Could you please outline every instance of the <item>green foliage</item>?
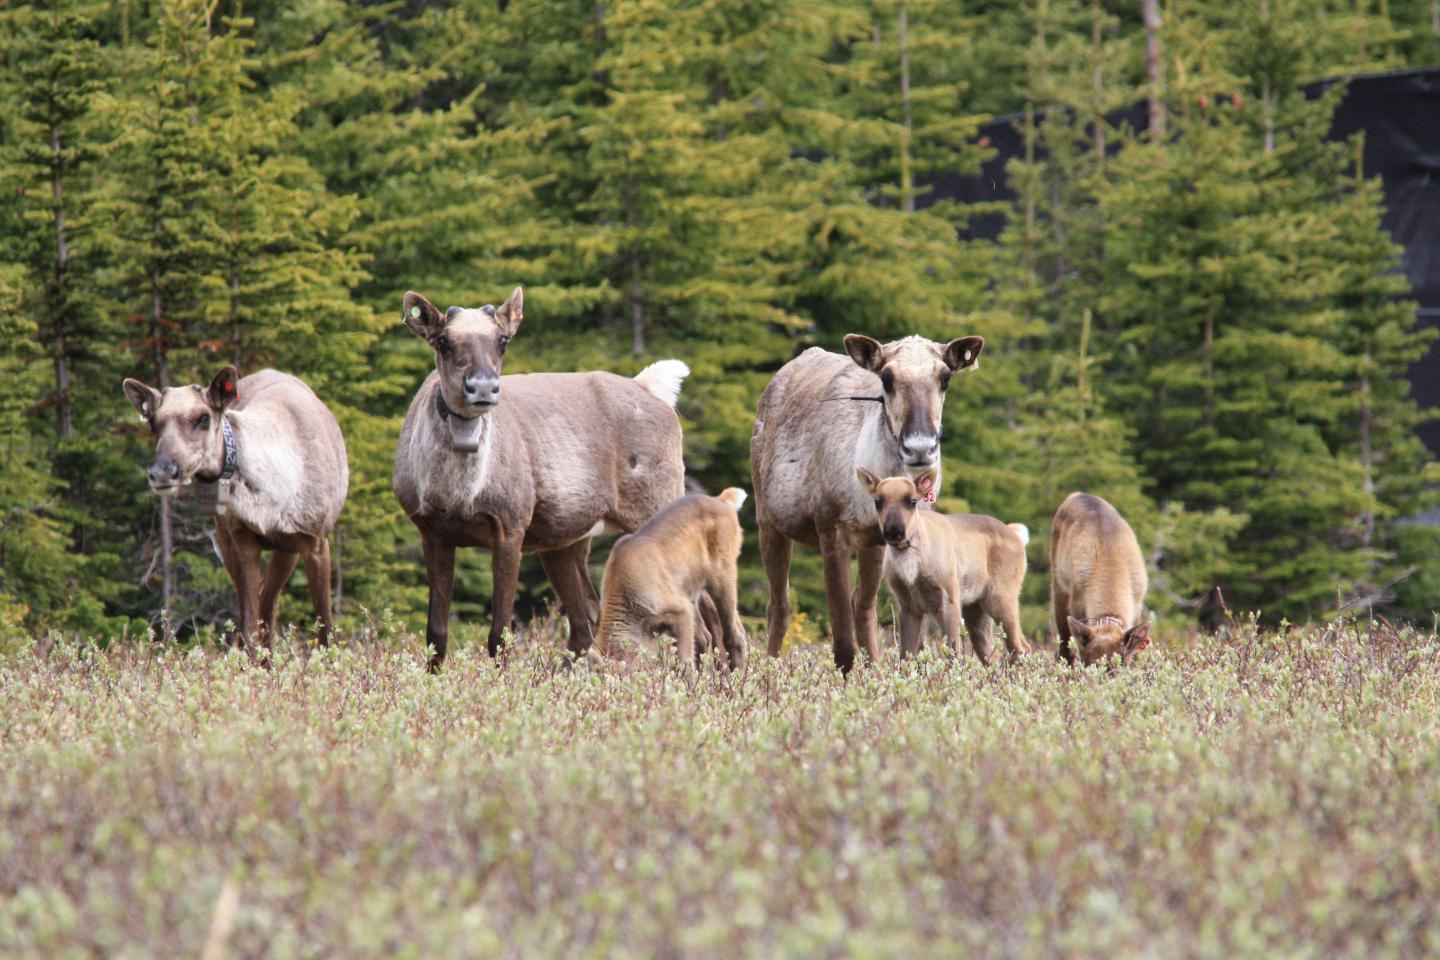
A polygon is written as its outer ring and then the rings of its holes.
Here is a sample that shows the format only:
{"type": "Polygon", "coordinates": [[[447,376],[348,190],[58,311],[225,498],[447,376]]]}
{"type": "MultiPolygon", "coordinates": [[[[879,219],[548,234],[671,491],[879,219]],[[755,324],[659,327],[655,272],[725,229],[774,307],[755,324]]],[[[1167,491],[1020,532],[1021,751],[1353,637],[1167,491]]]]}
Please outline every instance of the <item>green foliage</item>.
{"type": "Polygon", "coordinates": [[[1440,754],[1434,705],[1440,696],[1440,637],[1349,621],[1282,634],[1243,627],[1227,640],[1162,637],[1129,670],[1069,669],[1041,656],[991,669],[944,653],[837,675],[826,648],[800,648],[782,661],[759,657],[742,678],[711,668],[689,678],[662,664],[562,667],[559,627],[537,622],[499,665],[474,641],[455,649],[440,675],[426,673],[419,639],[381,621],[370,640],[323,652],[283,644],[270,670],[238,654],[129,643],[108,650],[28,639],[0,658],[0,802],[7,811],[3,861],[16,889],[0,900],[0,953],[9,956],[193,956],[218,927],[225,956],[465,957],[1004,956],[1428,956],[1437,950],[1440,754]]]}
{"type": "MultiPolygon", "coordinates": [[[[1440,591],[1434,530],[1406,522],[1433,502],[1434,466],[1417,441],[1403,371],[1423,346],[1379,225],[1379,191],[1353,177],[1348,149],[1323,142],[1335,96],[1307,103],[1298,86],[1318,76],[1435,61],[1427,8],[1395,0],[1378,11],[1346,2],[1166,5],[1164,100],[1169,137],[1145,143],[1103,117],[1148,93],[1139,5],[1088,0],[791,0],[379,3],[166,0],[151,4],[31,3],[0,12],[0,85],[15,110],[0,118],[0,282],[6,287],[4,437],[0,508],[0,546],[0,624],[114,635],[160,611],[161,513],[140,479],[148,441],[117,389],[124,375],[177,384],[205,379],[224,361],[302,375],[337,414],[347,437],[352,485],[336,548],[342,618],[422,617],[425,585],[415,535],[389,491],[394,435],[432,356],[395,317],[403,291],[416,288],[443,305],[494,302],[524,284],[528,314],[507,370],[637,369],[673,355],[693,368],[680,401],[689,476],[706,489],[748,484],[748,441],[755,400],[775,369],[810,344],[837,350],[844,333],[987,337],[981,369],[960,379],[946,404],[943,509],[988,511],[1033,529],[1027,626],[1043,619],[1048,516],[1072,488],[1101,492],[1130,516],[1152,561],[1152,604],[1177,624],[1212,583],[1273,618],[1322,616],[1339,601],[1418,617],[1440,591]],[[986,114],[1019,113],[1031,149],[1010,171],[1021,192],[999,245],[956,239],[977,208],[931,201],[934,178],[976,170],[985,150],[971,135],[986,114]]],[[[176,510],[171,616],[187,631],[227,620],[230,594],[202,519],[176,510]]],[[[485,619],[489,559],[461,551],[456,611],[464,622],[485,619]]],[[[793,580],[800,609],[824,615],[817,557],[797,550],[793,580]]],[[[742,565],[742,604],[758,614],[766,596],[752,544],[742,565]]],[[[521,607],[528,612],[551,600],[536,563],[526,562],[521,607]]]]}

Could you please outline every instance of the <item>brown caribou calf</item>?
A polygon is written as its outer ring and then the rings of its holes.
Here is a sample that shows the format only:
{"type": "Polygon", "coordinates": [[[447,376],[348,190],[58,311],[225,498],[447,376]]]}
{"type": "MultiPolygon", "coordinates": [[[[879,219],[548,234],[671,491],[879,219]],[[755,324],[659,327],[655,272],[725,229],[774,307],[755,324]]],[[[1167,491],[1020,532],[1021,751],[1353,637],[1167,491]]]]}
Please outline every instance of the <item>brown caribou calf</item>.
{"type": "Polygon", "coordinates": [[[266,369],[240,379],[234,366],[226,366],[205,388],[195,385],[158,390],[131,378],[122,383],[127,397],[151,427],[156,440],[154,460],[148,471],[150,489],[164,497],[195,481],[215,504],[217,549],[238,594],[239,632],[242,641],[256,638],[266,646],[278,622],[279,596],[303,556],[313,605],[321,624],[320,641],[327,642],[333,630],[331,603],[331,555],[328,537],[343,507],[348,492],[348,466],[344,440],[333,414],[305,383],[288,374],[266,369]],[[268,567],[262,572],[261,551],[273,551],[268,567]]]}
{"type": "Polygon", "coordinates": [[[640,646],[646,638],[662,633],[674,635],[681,663],[693,663],[696,656],[696,635],[707,633],[699,619],[708,609],[705,600],[713,602],[718,621],[718,633],[733,669],[744,667],[747,645],[737,610],[737,563],[743,541],[737,513],[747,494],[739,488],[727,488],[717,496],[693,495],[682,497],[662,509],[632,533],[616,540],[603,574],[601,616],[597,640],[599,651],[611,656],[640,646]]]}
{"type": "Polygon", "coordinates": [[[1052,603],[1055,625],[1060,639],[1059,654],[1071,664],[1076,660],[1071,638],[1077,642],[1080,660],[1087,666],[1116,653],[1126,665],[1150,643],[1149,623],[1138,623],[1148,583],[1143,557],[1133,530],[1110,503],[1097,496],[1074,492],[1063,502],[1053,518],[1051,550],[1052,603]]]}
{"type": "Polygon", "coordinates": [[[1012,656],[1024,655],[1030,648],[1021,630],[1019,596],[1026,568],[1025,548],[1030,538],[1023,524],[1006,524],[992,517],[974,514],[944,515],[918,507],[933,494],[937,477],[934,468],[922,472],[914,481],[902,476],[881,479],[862,467],[856,469],[861,485],[873,499],[885,552],[881,570],[901,608],[901,657],[917,653],[923,641],[925,617],[935,617],[958,655],[960,651],[960,623],[964,622],[977,656],[986,664],[994,658],[993,625],[997,619],[1004,628],[1006,644],[1012,656]]]}

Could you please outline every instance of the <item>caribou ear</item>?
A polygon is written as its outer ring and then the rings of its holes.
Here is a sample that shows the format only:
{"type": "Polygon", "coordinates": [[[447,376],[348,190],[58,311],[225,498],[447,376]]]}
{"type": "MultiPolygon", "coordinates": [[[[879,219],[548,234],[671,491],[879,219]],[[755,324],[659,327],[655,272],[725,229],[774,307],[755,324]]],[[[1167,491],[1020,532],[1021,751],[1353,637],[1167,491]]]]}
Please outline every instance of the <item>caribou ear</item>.
{"type": "Polygon", "coordinates": [[[1127,653],[1134,653],[1145,649],[1149,644],[1151,639],[1149,633],[1151,623],[1147,622],[1136,625],[1125,633],[1122,644],[1122,652],[1127,653]]]}
{"type": "Polygon", "coordinates": [[[1075,639],[1082,645],[1088,644],[1092,638],[1092,633],[1088,626],[1072,617],[1068,617],[1068,624],[1071,636],[1075,639]]]}
{"type": "Polygon", "coordinates": [[[880,478],[863,467],[857,467],[856,473],[862,487],[869,493],[873,495],[877,486],[880,482],[880,478]]]}
{"type": "Polygon", "coordinates": [[[160,395],[157,390],[135,379],[127,378],[122,384],[125,395],[132,405],[147,422],[152,422],[159,405],[160,395]]]}
{"type": "Polygon", "coordinates": [[[856,364],[872,372],[878,373],[883,365],[882,346],[876,339],[860,334],[849,334],[844,337],[844,345],[847,353],[856,364]]]}
{"type": "Polygon", "coordinates": [[[521,287],[517,286],[495,314],[496,320],[505,336],[512,337],[516,334],[523,318],[523,291],[521,287]]]}
{"type": "Polygon", "coordinates": [[[954,339],[946,347],[944,353],[944,362],[953,371],[971,369],[978,365],[978,358],[984,346],[984,340],[982,336],[975,335],[954,339]]]}
{"type": "Polygon", "coordinates": [[[217,411],[222,411],[238,398],[238,371],[234,365],[227,365],[211,381],[206,392],[206,397],[210,405],[217,411]]]}
{"type": "Polygon", "coordinates": [[[432,343],[443,333],[446,323],[432,303],[421,294],[408,290],[403,297],[403,320],[412,332],[432,343]]]}
{"type": "Polygon", "coordinates": [[[914,481],[916,488],[923,500],[928,500],[934,490],[937,478],[937,471],[933,467],[926,470],[917,477],[914,481]]]}

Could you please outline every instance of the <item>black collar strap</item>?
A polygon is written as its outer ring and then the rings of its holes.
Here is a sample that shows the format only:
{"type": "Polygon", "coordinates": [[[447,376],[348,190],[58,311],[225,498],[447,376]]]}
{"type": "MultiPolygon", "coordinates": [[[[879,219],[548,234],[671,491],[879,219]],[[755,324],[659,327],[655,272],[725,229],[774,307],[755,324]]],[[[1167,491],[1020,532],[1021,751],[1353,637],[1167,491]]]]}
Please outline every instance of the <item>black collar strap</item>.
{"type": "Polygon", "coordinates": [[[221,473],[214,477],[206,477],[196,476],[197,482],[215,483],[232,479],[238,467],[238,446],[229,420],[221,414],[221,428],[224,451],[221,473]]]}
{"type": "Polygon", "coordinates": [[[842,400],[868,401],[883,403],[885,397],[881,396],[837,396],[820,400],[821,403],[842,400]]]}
{"type": "Polygon", "coordinates": [[[437,387],[434,393],[435,401],[435,409],[441,421],[445,422],[448,418],[453,417],[460,420],[466,420],[477,419],[473,417],[463,417],[450,409],[444,400],[441,390],[437,387]]]}

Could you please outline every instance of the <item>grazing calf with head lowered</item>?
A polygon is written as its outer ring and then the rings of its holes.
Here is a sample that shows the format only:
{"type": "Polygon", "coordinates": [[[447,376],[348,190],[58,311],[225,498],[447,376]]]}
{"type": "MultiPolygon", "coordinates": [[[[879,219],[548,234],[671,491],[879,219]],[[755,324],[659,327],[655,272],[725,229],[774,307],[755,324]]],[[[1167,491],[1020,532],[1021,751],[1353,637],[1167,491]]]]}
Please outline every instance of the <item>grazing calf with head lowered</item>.
{"type": "Polygon", "coordinates": [[[1148,583],[1144,561],[1134,531],[1109,502],[1097,496],[1074,492],[1063,502],[1053,518],[1051,550],[1052,606],[1062,656],[1072,664],[1077,657],[1072,638],[1082,663],[1087,666],[1113,654],[1120,657],[1122,664],[1128,664],[1150,643],[1149,623],[1138,623],[1148,583]]]}
{"type": "Polygon", "coordinates": [[[404,322],[433,348],[436,366],[413,399],[398,440],[393,483],[397,498],[420,532],[429,583],[427,634],[433,670],[446,656],[455,549],[464,545],[492,550],[492,618],[487,649],[495,656],[511,621],[522,552],[536,552],[568,615],[571,651],[584,652],[591,644],[599,600],[586,568],[591,536],[604,531],[631,531],[683,492],[682,432],[674,407],[687,367],[677,359],[653,363],[631,380],[606,372],[501,375],[504,354],[523,319],[523,293],[518,287],[501,307],[449,308],[443,315],[419,293],[404,294],[404,322]]]}
{"type": "Polygon", "coordinates": [[[742,546],[742,532],[736,515],[747,495],[739,488],[727,488],[717,496],[691,495],[675,501],[644,523],[638,530],[616,541],[606,566],[602,583],[601,617],[597,644],[602,653],[612,654],[639,647],[646,638],[665,632],[675,637],[681,663],[692,663],[696,656],[696,645],[697,619],[703,597],[712,601],[720,640],[734,670],[745,666],[746,643],[737,608],[737,562],[742,546]]]}
{"type": "Polygon", "coordinates": [[[152,427],[157,451],[148,473],[151,489],[166,497],[193,481],[202,486],[215,505],[217,547],[238,594],[240,637],[267,643],[277,624],[279,596],[302,556],[323,644],[332,634],[330,532],[338,519],[348,491],[348,465],[343,437],[334,416],[305,383],[290,375],[267,369],[241,379],[233,366],[227,366],[204,389],[198,385],[157,390],[131,378],[124,381],[125,395],[152,427]],[[274,551],[262,575],[261,550],[274,551]]]}
{"type": "Polygon", "coordinates": [[[1020,627],[1020,592],[1026,568],[1025,548],[1030,536],[1022,524],[1005,524],[993,517],[971,514],[945,515],[920,509],[920,503],[932,494],[937,475],[929,469],[913,481],[906,477],[879,478],[863,468],[857,468],[858,479],[874,500],[879,530],[885,544],[883,574],[900,607],[901,654],[908,657],[918,651],[923,641],[925,617],[935,617],[958,656],[960,652],[960,625],[963,619],[975,653],[986,664],[994,658],[993,625],[998,620],[1005,630],[1005,642],[1012,656],[1022,655],[1030,650],[1020,627]]]}
{"type": "Polygon", "coordinates": [[[972,335],[941,344],[914,336],[883,345],[870,337],[852,334],[844,339],[848,358],[813,347],[785,365],[773,378],[760,399],[750,444],[760,546],[769,585],[767,624],[769,653],[778,656],[789,620],[788,578],[793,540],[821,550],[835,661],[844,672],[852,668],[858,639],[872,659],[880,654],[875,609],[884,549],[869,494],[856,479],[859,466],[879,476],[916,475],[938,465],[942,406],[952,374],[975,368],[984,340],[972,335]],[[852,597],[849,559],[852,551],[859,552],[859,580],[852,597]]]}

